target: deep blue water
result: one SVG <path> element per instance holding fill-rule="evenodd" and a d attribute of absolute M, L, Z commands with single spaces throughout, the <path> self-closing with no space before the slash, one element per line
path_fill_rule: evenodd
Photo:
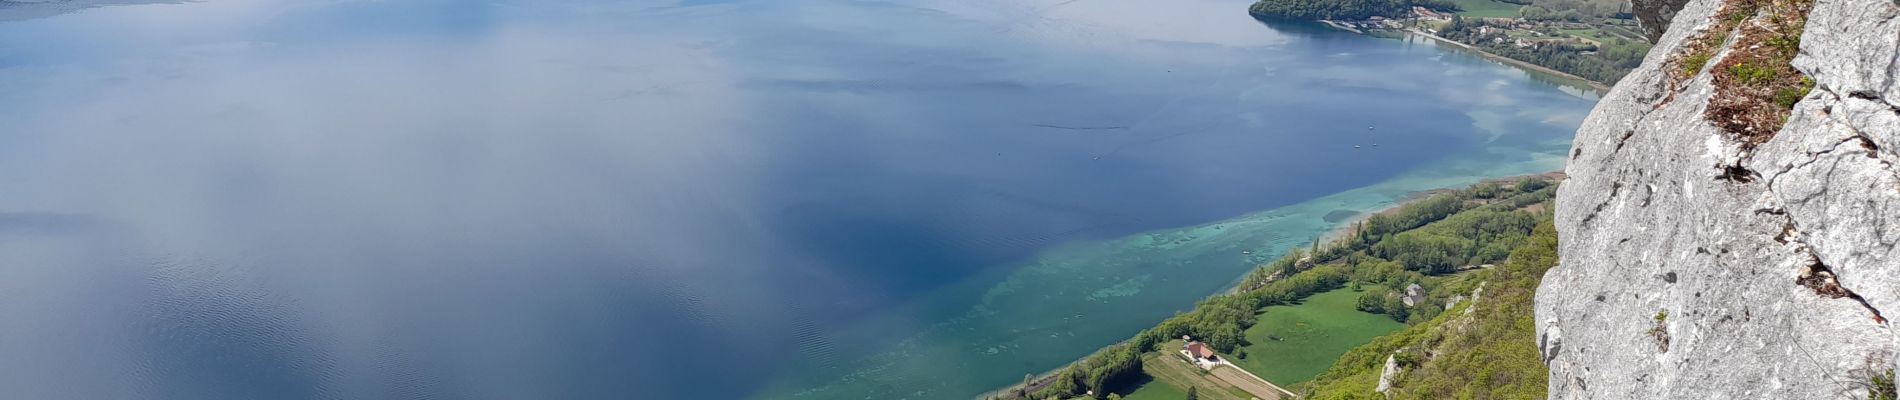
<path fill-rule="evenodd" d="M 1420 42 L 1369 38 L 1298 25 L 1267 25 L 1246 17 L 1246 0 L 927 1 L 209 1 L 81 7 L 87 1 L 0 5 L 0 318 L 0 393 L 32 398 L 963 398 L 1062 364 L 1191 304 L 1271 253 L 1313 238 L 1316 223 L 1234 237 L 1260 255 L 1170 248 L 1127 265 L 1037 275 L 1035 265 L 1089 264 L 1132 235 L 1215 222 L 1431 171 L 1452 180 L 1523 171 L 1529 154 L 1559 154 L 1594 98 L 1524 72 Z M 1058 284 L 1096 293 L 999 307 L 990 301 L 1011 290 L 1069 293 Z M 928 368 L 878 366 L 919 348 L 957 360 Z M 1058 324 L 1085 309 L 1126 310 Z"/>

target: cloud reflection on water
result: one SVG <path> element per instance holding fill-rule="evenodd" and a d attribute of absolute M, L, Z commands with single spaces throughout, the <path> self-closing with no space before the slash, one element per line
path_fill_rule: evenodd
<path fill-rule="evenodd" d="M 750 121 L 729 66 L 701 42 L 648 35 L 576 30 L 530 23 L 473 27 L 475 37 L 446 41 L 422 35 L 312 40 L 274 25 L 298 22 L 257 6 L 256 22 L 223 26 L 226 32 L 160 35 L 157 47 L 93 63 L 0 68 L 0 86 L 20 89 L 0 99 L 24 106 L 0 113 L 11 125 L 0 132 L 8 142 L 0 178 L 13 189 L 0 202 L 0 210 L 67 213 L 110 222 L 113 230 L 8 238 L 6 281 L 21 285 L 0 294 L 0 316 L 14 340 L 5 340 L 4 387 L 53 390 L 16 392 L 38 398 L 189 397 L 275 393 L 364 398 L 421 382 L 441 395 L 481 393 L 486 397 L 590 397 L 636 386 L 600 385 L 603 372 L 562 371 L 590 355 L 543 352 L 590 342 L 623 359 L 593 361 L 648 376 L 627 381 L 645 385 L 690 372 L 652 365 L 676 345 L 696 345 L 762 352 L 757 323 L 773 319 L 771 278 L 757 269 L 774 250 L 750 212 L 759 155 L 751 142 L 732 136 Z M 188 11 L 142 8 L 68 16 L 63 27 L 135 24 L 173 17 L 225 19 L 243 5 L 205 5 Z M 567 324 L 626 324 L 598 329 L 627 337 L 576 337 Z M 599 320 L 589 307 L 621 307 L 624 320 Z M 522 291 L 574 291 L 570 296 L 513 294 Z M 41 335 L 82 330 L 93 335 L 59 338 Z M 153 38 L 127 38 L 121 42 L 153 45 Z M 394 375 L 428 382 L 381 381 Z"/>

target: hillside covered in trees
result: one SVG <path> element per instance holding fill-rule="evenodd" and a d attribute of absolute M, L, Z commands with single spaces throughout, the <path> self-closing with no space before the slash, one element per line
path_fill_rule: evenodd
<path fill-rule="evenodd" d="M 1557 264 L 1556 233 L 1548 217 L 1544 217 L 1528 240 L 1513 250 L 1504 265 L 1466 275 L 1448 287 L 1471 287 L 1477 294 L 1437 316 L 1396 333 L 1382 337 L 1345 354 L 1327 372 L 1308 384 L 1304 399 L 1359 400 L 1472 398 L 1479 399 L 1538 399 L 1545 398 L 1547 371 L 1538 355 L 1532 297 L 1544 272 Z M 1396 367 L 1394 375 L 1385 375 L 1388 359 Z M 1388 387 L 1383 395 L 1377 391 L 1383 377 Z"/>
<path fill-rule="evenodd" d="M 1440 10 L 1450 11 L 1458 9 L 1455 4 L 1446 0 L 1259 0 L 1249 8 L 1250 13 L 1258 17 L 1297 19 L 1360 20 L 1376 16 L 1385 17 L 1401 17 L 1409 14 L 1412 6 L 1420 6 Z"/>
<path fill-rule="evenodd" d="M 1348 287 L 1371 286 L 1403 288 L 1415 283 L 1427 287 L 1431 295 L 1411 306 L 1395 302 L 1382 304 L 1378 312 L 1421 326 L 1440 320 L 1446 300 L 1476 285 L 1471 277 L 1497 274 L 1477 267 L 1501 262 L 1515 256 L 1514 250 L 1529 242 L 1538 221 L 1548 221 L 1547 203 L 1556 188 L 1547 176 L 1508 183 L 1483 183 L 1467 189 L 1442 193 L 1369 218 L 1354 225 L 1348 235 L 1327 245 L 1293 250 L 1275 261 L 1256 268 L 1230 293 L 1213 296 L 1122 343 L 1108 347 L 1057 372 L 993 394 L 996 399 L 1106 398 L 1158 380 L 1144 372 L 1143 356 L 1166 351 L 1161 344 L 1185 336 L 1197 338 L 1222 354 L 1231 354 L 1248 344 L 1245 333 L 1267 306 L 1294 304 L 1313 294 Z"/>

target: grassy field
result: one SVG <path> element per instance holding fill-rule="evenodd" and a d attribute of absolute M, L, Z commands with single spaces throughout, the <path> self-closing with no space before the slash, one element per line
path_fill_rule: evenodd
<path fill-rule="evenodd" d="M 1562 29 L 1561 32 L 1569 35 L 1592 40 L 1603 41 L 1613 40 L 1616 37 L 1596 29 Z"/>
<path fill-rule="evenodd" d="M 1156 347 L 1162 351 L 1146 353 L 1143 357 L 1143 372 L 1154 379 L 1129 396 L 1161 396 L 1165 393 L 1181 393 L 1171 399 L 1180 399 L 1184 397 L 1186 388 L 1191 386 L 1197 387 L 1199 399 L 1208 400 L 1246 400 L 1254 397 L 1239 388 L 1225 382 L 1215 379 L 1205 371 L 1191 365 L 1172 351 L 1181 347 L 1182 342 L 1177 340 L 1161 344 Z M 1167 386 L 1167 388 L 1149 388 L 1155 386 Z M 1170 397 L 1146 397 L 1166 399 Z M 1155 393 L 1142 393 L 1151 390 Z"/>
<path fill-rule="evenodd" d="M 1614 46 L 1617 39 L 1622 39 L 1626 42 L 1637 42 L 1641 39 L 1632 40 L 1601 29 L 1563 29 L 1562 32 L 1568 35 L 1586 39 L 1594 40 L 1605 46 Z"/>
<path fill-rule="evenodd" d="M 1158 380 L 1153 380 L 1142 385 L 1132 392 L 1125 394 L 1121 397 L 1125 400 L 1180 400 L 1185 398 L 1185 389 L 1180 388 Z"/>
<path fill-rule="evenodd" d="M 1455 1 L 1461 9 L 1457 14 L 1468 18 L 1489 18 L 1502 17 L 1506 18 L 1517 17 L 1520 5 L 1490 0 L 1457 0 Z"/>
<path fill-rule="evenodd" d="M 1356 300 L 1362 293 L 1343 288 L 1311 296 L 1299 305 L 1269 307 L 1258 318 L 1256 324 L 1244 333 L 1251 344 L 1243 349 L 1249 357 L 1242 359 L 1229 357 L 1229 361 L 1279 386 L 1288 387 L 1310 380 L 1326 370 L 1344 353 L 1377 337 L 1401 329 L 1404 325 L 1383 315 L 1362 312 L 1355 309 Z"/>

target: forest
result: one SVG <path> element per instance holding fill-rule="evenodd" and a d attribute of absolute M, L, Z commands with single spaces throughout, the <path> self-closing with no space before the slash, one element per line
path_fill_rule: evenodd
<path fill-rule="evenodd" d="M 1321 400 L 1365 399 L 1370 400 L 1471 398 L 1484 399 L 1538 399 L 1546 397 L 1547 372 L 1535 342 L 1533 296 L 1544 272 L 1557 264 L 1556 233 L 1548 217 L 1543 217 L 1532 235 L 1513 251 L 1504 265 L 1465 277 L 1455 286 L 1472 287 L 1474 281 L 1484 282 L 1483 302 L 1466 302 L 1437 316 L 1354 349 L 1336 361 L 1333 367 L 1307 385 L 1301 398 Z M 1391 387 L 1383 396 L 1374 390 L 1389 356 L 1404 371 L 1391 379 Z"/>
<path fill-rule="evenodd" d="M 1250 13 L 1258 17 L 1264 17 L 1311 20 L 1361 20 L 1376 16 L 1394 18 L 1408 15 L 1412 6 L 1419 6 L 1442 11 L 1457 11 L 1456 4 L 1448 0 L 1326 0 L 1322 1 L 1304 0 L 1259 0 L 1249 8 Z"/>

